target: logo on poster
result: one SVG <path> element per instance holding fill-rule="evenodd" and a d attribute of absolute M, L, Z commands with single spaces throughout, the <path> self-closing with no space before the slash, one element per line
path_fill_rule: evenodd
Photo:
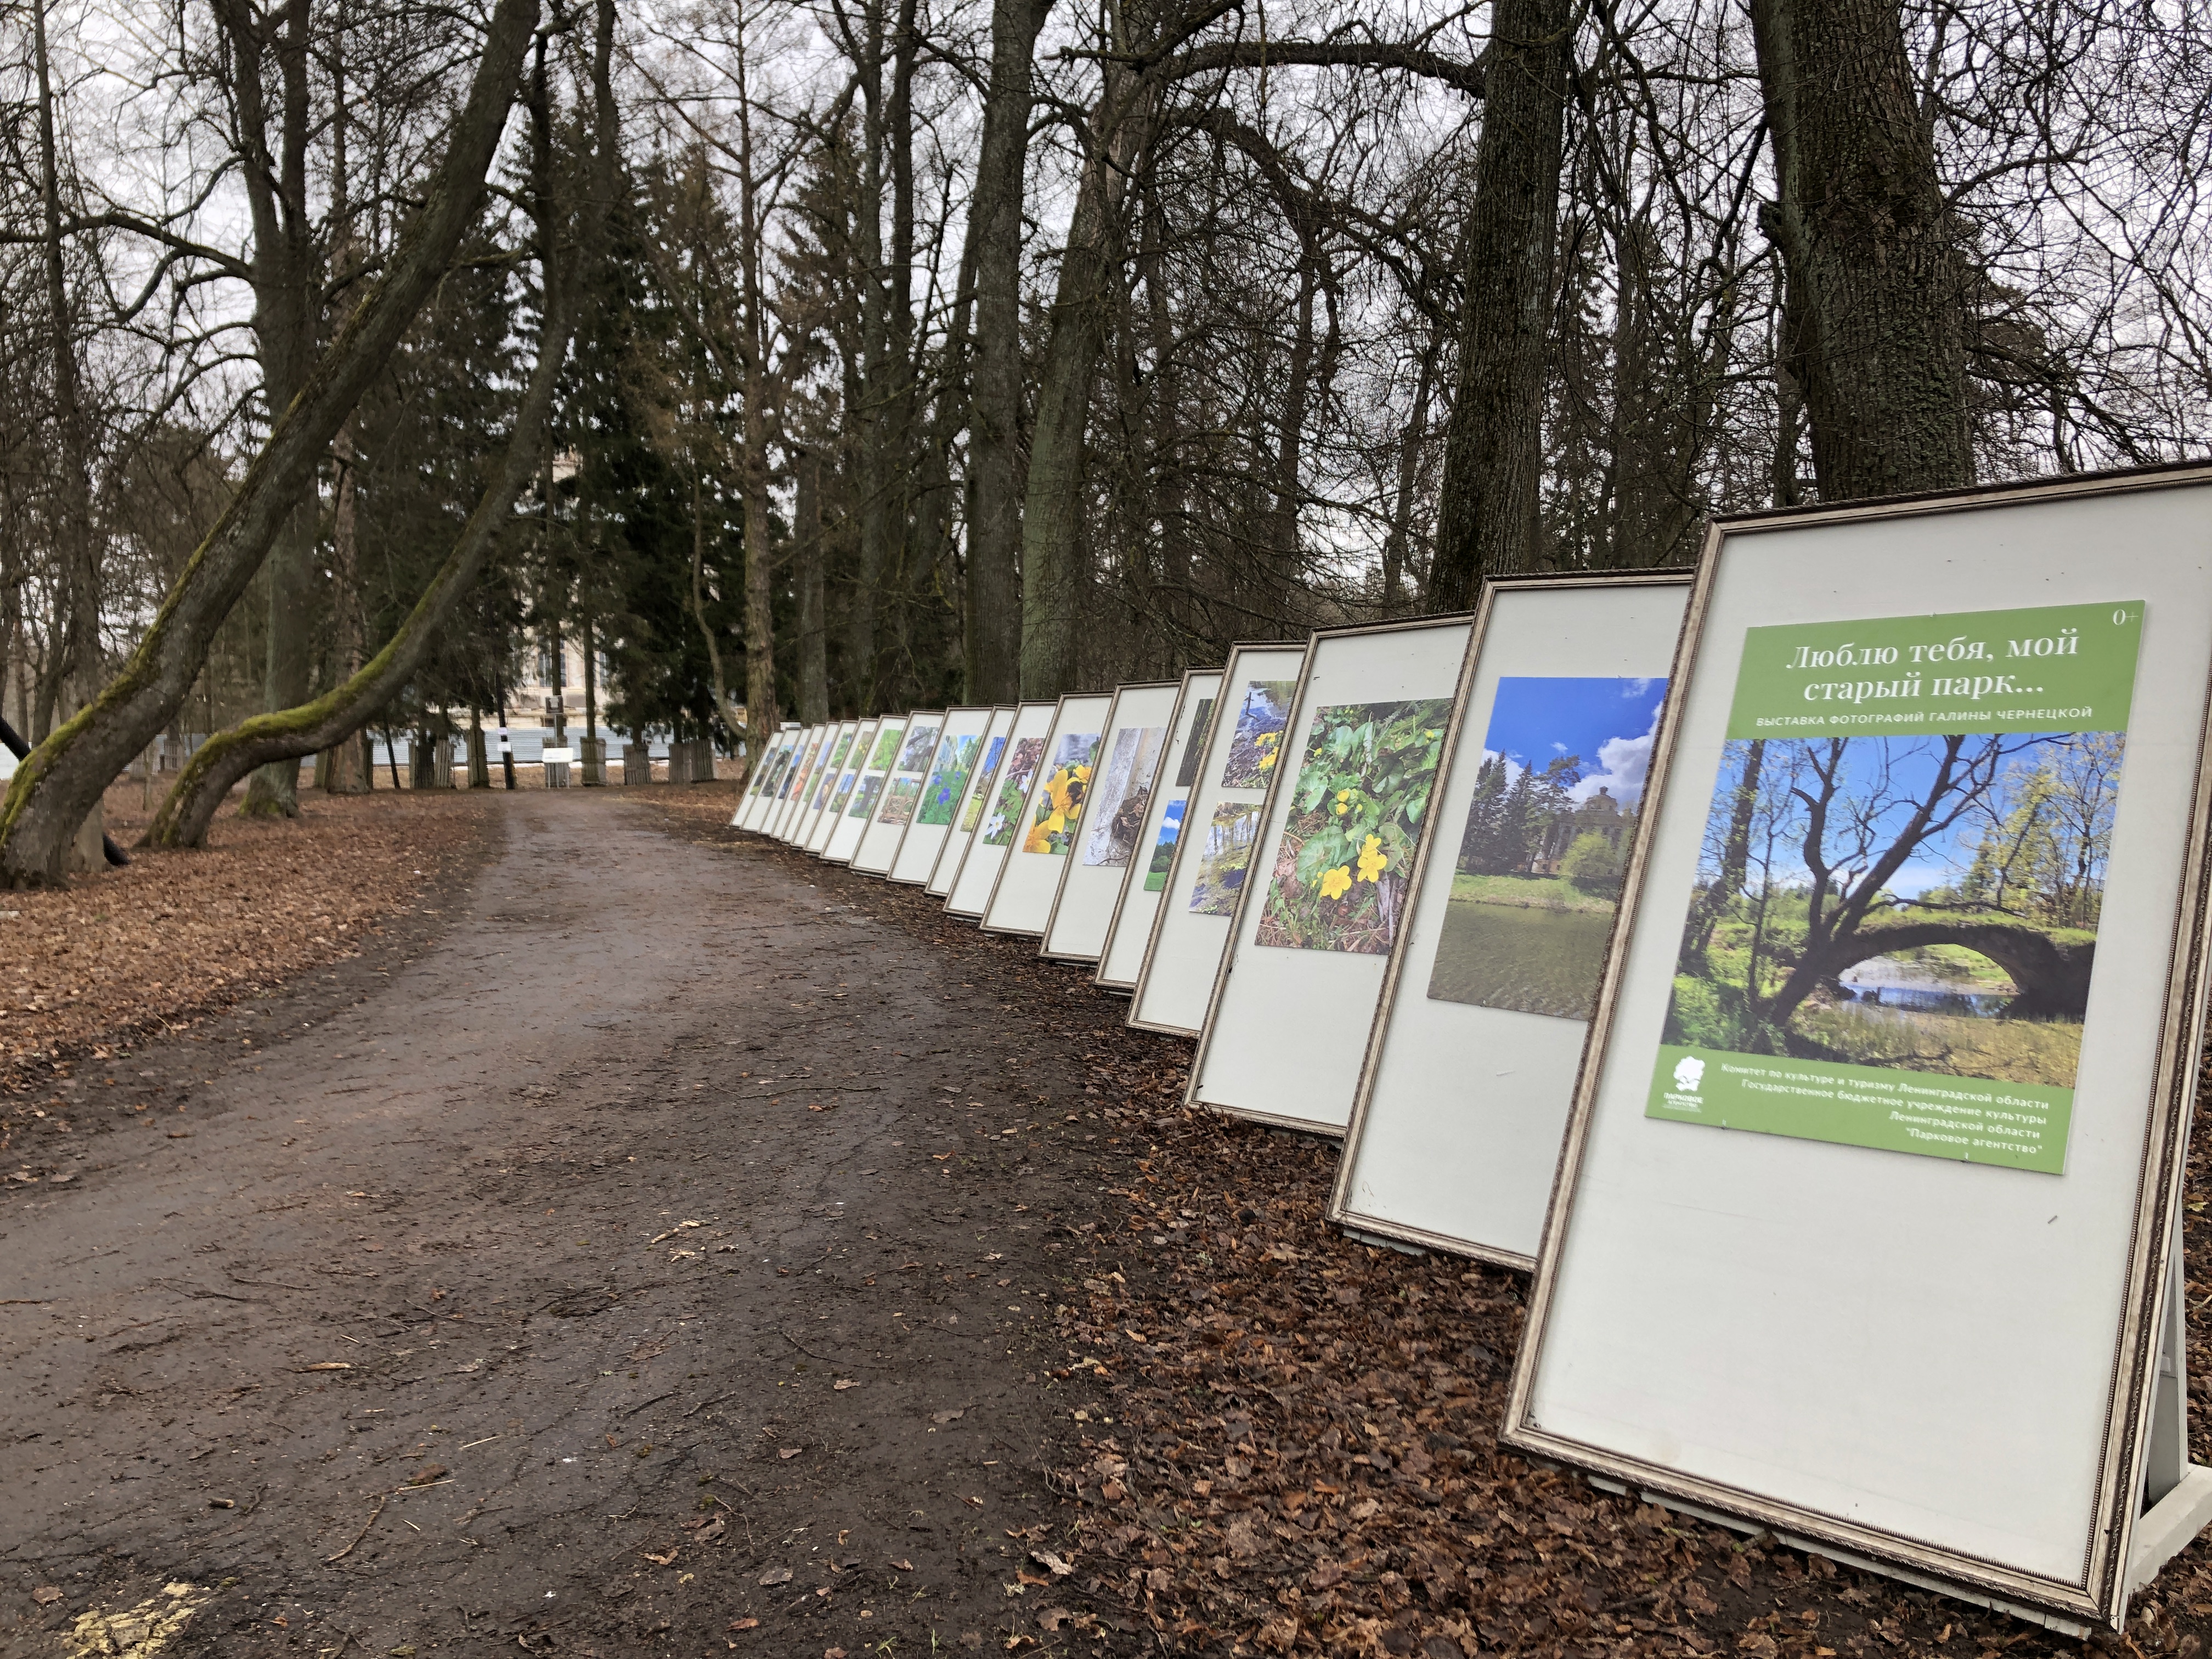
<path fill-rule="evenodd" d="M 1668 1100 L 1671 1105 L 1701 1110 L 1702 1102 L 1698 1097 L 1707 1062 L 1694 1056 L 1683 1056 L 1673 1069 L 1673 1079 L 1679 1094 L 1668 1094 Z"/>

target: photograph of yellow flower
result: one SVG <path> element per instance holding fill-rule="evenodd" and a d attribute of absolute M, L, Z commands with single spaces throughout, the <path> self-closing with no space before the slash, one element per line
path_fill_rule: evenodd
<path fill-rule="evenodd" d="M 1224 788 L 1258 789 L 1266 787 L 1279 757 L 1280 743 L 1296 686 L 1296 681 L 1254 681 L 1248 684 L 1237 710 L 1234 732 L 1220 784 Z"/>
<path fill-rule="evenodd" d="M 1408 873 L 1435 779 L 1450 704 L 1445 698 L 1328 707 L 1316 711 L 1284 826 L 1255 944 L 1375 955 L 1387 954 L 1401 917 Z"/>
<path fill-rule="evenodd" d="M 1027 790 L 1043 754 L 1045 739 L 1039 738 L 1023 738 L 1011 745 L 998 780 L 994 801 L 981 828 L 981 840 L 984 846 L 1005 847 L 1012 844 Z"/>
<path fill-rule="evenodd" d="M 1064 733 L 1052 763 L 1053 768 L 1039 787 L 1030 829 L 1021 845 L 1022 852 L 1064 855 L 1074 843 L 1075 827 L 1091 780 L 1098 733 Z"/>
<path fill-rule="evenodd" d="M 1232 803 L 1217 805 L 1204 842 L 1200 850 L 1200 860 L 1188 908 L 1191 915 L 1231 915 L 1246 877 L 1252 848 L 1257 836 L 1261 808 L 1256 804 Z"/>

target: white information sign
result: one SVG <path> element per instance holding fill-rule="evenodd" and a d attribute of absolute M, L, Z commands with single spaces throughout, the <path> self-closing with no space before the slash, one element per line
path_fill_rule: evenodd
<path fill-rule="evenodd" d="M 963 811 L 963 823 L 973 819 L 974 829 L 945 904 L 948 914 L 980 919 L 986 908 L 1018 830 L 1023 808 L 1045 751 L 1045 742 L 1058 709 L 1055 702 L 1019 704 L 1009 733 L 1009 739 L 979 811 Z"/>
<path fill-rule="evenodd" d="M 945 718 L 944 711 L 918 711 L 909 714 L 900 747 L 873 815 L 850 864 L 854 872 L 879 876 L 887 875 L 916 807 Z"/>
<path fill-rule="evenodd" d="M 739 806 L 732 819 L 733 827 L 752 830 L 787 760 L 794 732 L 781 730 L 772 736 L 760 763 L 751 769 Z"/>
<path fill-rule="evenodd" d="M 1063 696 L 1020 810 L 1015 833 L 980 925 L 987 931 L 1034 936 L 1042 933 L 1060 881 L 1073 856 L 1081 811 L 1093 777 L 1104 722 L 1113 700 L 1110 693 Z"/>
<path fill-rule="evenodd" d="M 1198 1036 L 1273 780 L 1306 649 L 1301 645 L 1237 645 L 1224 671 L 1214 716 L 1138 975 L 1127 1022 L 1133 1028 Z"/>
<path fill-rule="evenodd" d="M 1514 1448 L 1980 1598 L 2069 1620 L 2119 1625 L 2130 1589 L 2212 1514 L 2212 1473 L 2184 1468 L 2172 1445 L 2184 1378 L 2159 1352 L 2204 1008 L 2207 683 L 2212 683 L 2212 469 L 2198 466 L 1720 522 L 1710 532 L 1676 662 L 1545 1231 L 1504 1437 Z"/>
<path fill-rule="evenodd" d="M 855 737 L 830 782 L 824 806 L 806 841 L 807 850 L 822 855 L 849 805 L 863 766 L 872 750 L 882 721 L 878 718 L 858 721 Z"/>
<path fill-rule="evenodd" d="M 985 731 L 994 711 L 984 706 L 948 709 L 911 818 L 887 876 L 894 884 L 921 884 L 927 880 L 967 793 L 972 774 L 981 758 Z"/>
<path fill-rule="evenodd" d="M 826 742 L 835 725 L 821 725 L 809 728 L 795 763 L 779 792 L 780 799 L 763 828 L 775 839 L 787 841 L 789 828 L 825 757 Z"/>
<path fill-rule="evenodd" d="M 1170 741 L 1139 837 L 1139 852 L 1124 872 L 1094 981 L 1102 989 L 1127 993 L 1133 990 L 1169 872 L 1209 726 L 1218 703 L 1219 670 L 1193 670 L 1183 675 L 1170 722 Z"/>
<path fill-rule="evenodd" d="M 1150 849 L 1143 834 L 1170 738 L 1180 682 L 1120 686 L 1102 727 L 1103 735 L 1076 825 L 1076 838 L 1045 925 L 1041 955 L 1059 960 L 1096 963 L 1101 957 L 1125 878 Z"/>
<path fill-rule="evenodd" d="M 1328 1218 L 1356 1229 L 1527 1269 L 1535 1252 L 1687 593 L 1687 573 L 1659 576 L 1530 576 L 1493 580 L 1483 590 L 1468 684 L 1448 738 L 1431 813 L 1436 828 L 1416 860 L 1340 1164 Z"/>
<path fill-rule="evenodd" d="M 907 716 L 892 714 L 879 720 L 848 801 L 820 855 L 830 863 L 849 863 L 873 818 L 891 768 L 902 749 Z"/>
<path fill-rule="evenodd" d="M 935 856 L 925 888 L 926 893 L 942 899 L 950 894 L 983 810 L 987 805 L 1017 712 L 1015 706 L 1003 705 L 991 708 L 976 761 L 971 770 L 955 817 Z"/>
<path fill-rule="evenodd" d="M 1462 616 L 1317 632 L 1312 638 L 1282 744 L 1277 778 L 1261 813 L 1191 1073 L 1188 1101 L 1243 1117 L 1322 1133 L 1340 1133 L 1349 1118 L 1363 1054 L 1392 944 L 1404 919 L 1409 878 L 1428 826 L 1437 770 L 1472 636 L 1471 618 Z"/>

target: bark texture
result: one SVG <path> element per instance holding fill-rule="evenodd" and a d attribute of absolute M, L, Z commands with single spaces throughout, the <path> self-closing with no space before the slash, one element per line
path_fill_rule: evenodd
<path fill-rule="evenodd" d="M 1463 256 L 1464 310 L 1428 599 L 1431 609 L 1449 611 L 1471 607 L 1483 574 L 1534 569 L 1539 561 L 1542 414 L 1571 25 L 1567 0 L 1498 0 L 1484 82 L 1485 111 Z"/>
<path fill-rule="evenodd" d="M 217 523 L 185 565 L 131 659 L 92 704 L 58 727 L 18 769 L 0 806 L 0 885 L 59 882 L 68 839 L 121 769 L 158 733 L 190 691 L 213 634 L 242 593 L 344 420 L 395 349 L 475 218 L 538 10 L 537 0 L 498 0 L 465 102 L 453 123 L 445 155 L 426 185 L 419 208 L 393 253 L 386 275 L 344 325 L 244 476 Z"/>
<path fill-rule="evenodd" d="M 1753 0 L 1751 15 L 1779 189 L 1760 216 L 1788 274 L 1785 374 L 1801 392 L 1809 424 L 1814 477 L 1822 499 L 1832 501 L 1969 485 L 1974 477 L 1966 395 L 1964 259 L 1937 177 L 1932 140 L 1918 108 L 1898 0 Z"/>
<path fill-rule="evenodd" d="M 1012 703 L 1020 699 L 1022 631 L 1018 575 L 1022 532 L 1018 447 L 1023 410 L 1019 289 L 1024 192 L 1035 46 L 1053 0 L 994 0 L 990 71 L 967 238 L 975 250 L 973 393 L 969 467 L 970 501 L 966 585 L 966 699 L 973 704 Z"/>

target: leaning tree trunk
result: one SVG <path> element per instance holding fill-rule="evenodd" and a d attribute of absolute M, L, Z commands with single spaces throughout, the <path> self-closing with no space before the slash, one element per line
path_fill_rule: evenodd
<path fill-rule="evenodd" d="M 450 127 L 451 139 L 382 281 L 343 327 L 298 398 L 282 416 L 214 527 L 189 561 L 128 662 L 91 705 L 59 726 L 19 768 L 0 806 L 0 885 L 59 883 L 70 836 L 121 769 L 160 732 L 190 691 L 213 635 L 246 586 L 339 427 L 387 362 L 477 216 L 487 170 L 496 150 L 516 78 L 538 20 L 538 0 L 498 0 L 465 103 Z"/>
<path fill-rule="evenodd" d="M 1485 574 L 1529 570 L 1539 563 L 1542 410 L 1569 59 L 1571 10 L 1566 0 L 1498 0 L 1488 58 L 1484 115 L 1465 241 L 1463 314 L 1456 384 L 1449 420 L 1428 601 L 1438 611 L 1471 606 Z"/>
<path fill-rule="evenodd" d="M 1779 189 L 1761 222 L 1784 257 L 1796 370 L 1809 419 L 1814 471 L 1822 500 L 1835 501 L 1967 485 L 1974 469 L 1966 404 L 1964 260 L 1938 179 L 1932 142 L 1916 97 L 1898 0 L 1753 0 L 1751 15 Z"/>
<path fill-rule="evenodd" d="M 553 260 L 559 216 L 549 208 L 538 228 L 547 269 L 548 313 L 539 335 L 538 356 L 497 470 L 447 558 L 399 629 L 369 663 L 325 696 L 301 706 L 255 717 L 212 738 L 194 755 L 147 830 L 142 845 L 201 846 L 216 808 L 236 781 L 258 767 L 289 761 L 332 745 L 372 720 L 414 675 L 457 603 L 472 586 L 513 514 L 514 504 L 535 476 L 548 429 L 562 362 L 590 285 L 589 269 L 604 239 L 599 230 L 615 189 L 618 141 L 611 76 L 615 0 L 599 0 L 594 75 L 598 122 L 590 194 L 576 228 L 577 255 L 568 271 L 556 271 Z"/>
<path fill-rule="evenodd" d="M 1022 530 L 1018 454 L 1023 401 L 1020 329 L 1020 284 L 1024 191 L 1035 45 L 1053 0 L 994 0 L 991 63 L 977 168 L 965 237 L 975 251 L 972 399 L 968 479 L 970 489 L 967 569 L 967 699 L 973 703 L 1013 702 L 1020 698 L 1022 635 L 1018 575 Z"/>

